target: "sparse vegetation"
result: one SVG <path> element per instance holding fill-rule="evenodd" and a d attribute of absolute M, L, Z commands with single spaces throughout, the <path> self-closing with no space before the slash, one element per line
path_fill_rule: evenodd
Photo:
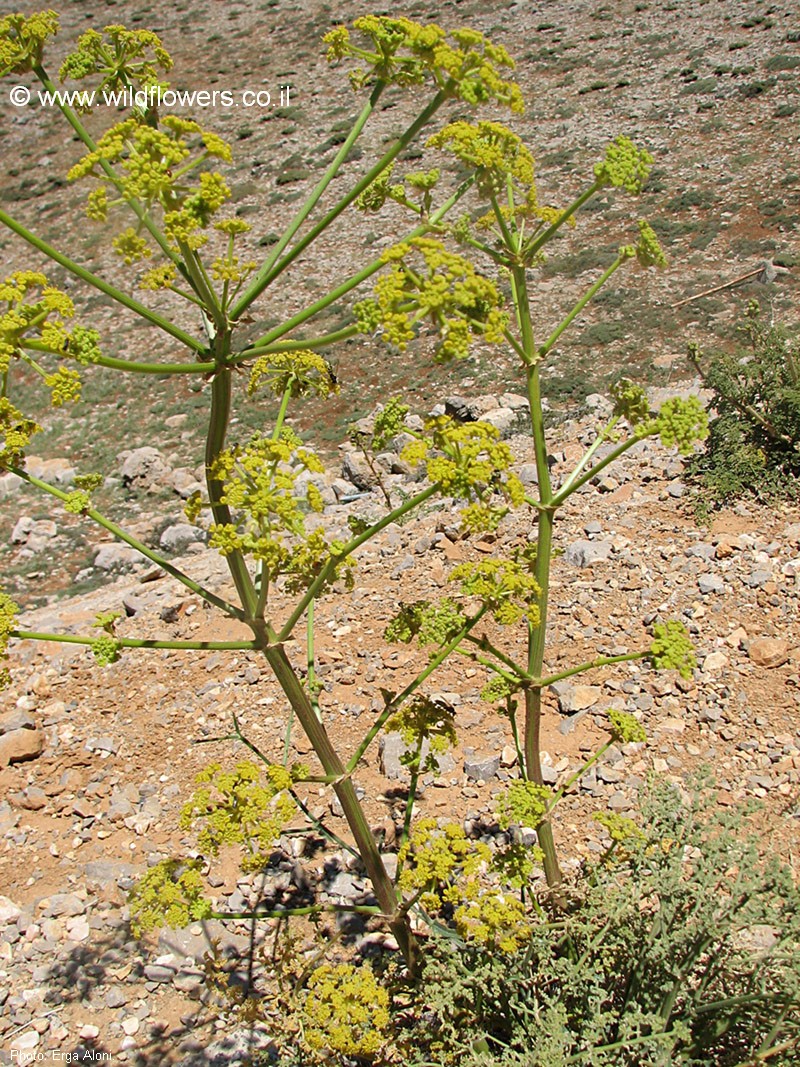
<path fill-rule="evenodd" d="M 693 458 L 690 464 L 691 477 L 703 487 L 697 502 L 704 512 L 744 496 L 765 499 L 796 499 L 800 494 L 800 354 L 796 340 L 777 327 L 763 322 L 757 303 L 750 306 L 739 329 L 739 343 L 734 351 L 705 358 L 696 346 L 690 349 L 690 358 L 712 392 L 716 417 L 711 421 L 709 435 L 704 451 Z"/>

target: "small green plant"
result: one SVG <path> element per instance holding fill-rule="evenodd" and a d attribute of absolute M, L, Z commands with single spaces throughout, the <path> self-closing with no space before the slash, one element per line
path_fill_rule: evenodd
<path fill-rule="evenodd" d="M 680 623 L 665 624 L 630 653 L 595 658 L 551 674 L 545 668 L 550 575 L 557 515 L 574 494 L 640 441 L 653 436 L 687 456 L 706 433 L 706 417 L 696 398 L 670 400 L 652 412 L 642 389 L 623 379 L 615 385 L 613 413 L 560 486 L 551 482 L 542 398 L 542 370 L 565 331 L 619 269 L 655 269 L 666 262 L 651 225 L 639 219 L 632 240 L 616 245 L 600 273 L 568 312 L 539 339 L 533 329 L 534 276 L 549 244 L 597 194 L 640 193 L 653 159 L 622 134 L 610 144 L 572 203 L 556 206 L 539 201 L 533 156 L 515 132 L 494 121 L 467 121 L 464 111 L 485 103 L 523 110 L 509 54 L 469 28 L 450 33 L 401 18 L 369 16 L 325 34 L 330 60 L 354 62 L 350 84 L 369 95 L 321 178 L 260 264 L 241 249 L 249 223 L 227 213 L 229 144 L 191 119 L 138 107 L 95 140 L 75 110 L 59 105 L 86 150 L 69 179 L 90 183 L 86 213 L 100 226 L 114 225 L 116 253 L 138 273 L 139 298 L 111 284 L 0 211 L 0 222 L 35 250 L 187 351 L 180 360 L 137 361 L 110 355 L 97 330 L 74 321 L 73 302 L 38 272 L 15 272 L 0 286 L 1 466 L 142 553 L 223 615 L 247 625 L 252 637 L 235 641 L 147 640 L 119 636 L 111 616 L 97 620 L 101 635 L 34 634 L 17 626 L 15 605 L 6 597 L 0 602 L 0 652 L 10 637 L 85 643 L 105 665 L 134 648 L 248 650 L 264 658 L 313 750 L 316 766 L 287 768 L 270 761 L 233 721 L 232 736 L 247 745 L 256 762 L 207 769 L 184 813 L 209 861 L 223 844 L 243 845 L 250 864 L 261 864 L 296 811 L 362 862 L 375 899 L 362 907 L 393 933 L 411 976 L 418 972 L 420 945 L 410 918 L 450 928 L 461 938 L 512 952 L 529 937 L 528 908 L 542 909 L 529 888 L 535 863 L 543 866 L 553 905 L 565 899 L 551 818 L 566 788 L 608 748 L 604 746 L 558 791 L 544 785 L 540 739 L 544 691 L 555 682 L 590 670 L 636 660 L 690 671 L 692 655 Z M 89 473 L 68 493 L 25 470 L 25 449 L 39 428 L 11 399 L 18 369 L 38 375 L 57 406 L 75 399 L 85 372 L 209 381 L 204 489 L 186 502 L 190 520 L 207 519 L 211 545 L 225 557 L 235 590 L 232 601 L 205 587 L 100 512 L 92 501 L 100 476 Z M 331 539 L 308 517 L 324 505 L 310 474 L 320 473 L 320 461 L 286 424 L 289 410 L 309 395 L 326 400 L 338 387 L 326 350 L 359 332 L 381 339 L 395 356 L 412 343 L 429 344 L 435 362 L 463 360 L 478 346 L 500 346 L 514 354 L 529 406 L 531 447 L 539 485 L 528 490 L 514 471 L 512 453 L 489 422 L 461 423 L 447 416 L 415 418 L 399 399 L 386 402 L 369 432 L 356 429 L 353 438 L 378 478 L 377 454 L 403 433 L 402 459 L 421 479 L 401 495 L 383 486 L 384 513 L 370 522 L 353 519 L 347 539 Z M 425 647 L 429 661 L 394 691 L 382 690 L 383 706 L 352 752 L 337 749 L 316 672 L 315 605 L 355 582 L 357 552 L 380 532 L 442 497 L 459 505 L 464 535 L 494 533 L 510 513 L 524 511 L 535 538 L 503 555 L 464 561 L 449 574 L 453 592 L 437 601 L 403 604 L 385 637 Z M 484 697 L 508 720 L 517 750 L 520 777 L 498 803 L 498 816 L 514 840 L 492 861 L 455 823 L 444 827 L 413 818 L 418 778 L 454 740 L 454 723 L 424 687 L 449 657 L 467 657 L 485 673 Z M 266 293 L 278 295 L 289 267 L 305 254 L 312 265 L 321 241 L 350 207 L 376 213 L 388 205 L 397 241 L 349 277 L 252 341 L 241 336 L 250 308 Z M 114 26 L 84 33 L 60 73 L 107 90 L 153 88 L 172 63 L 156 35 Z M 390 724 L 409 742 L 409 790 L 394 879 L 377 844 L 352 779 L 368 749 Z M 380 157 L 325 212 L 320 208 L 384 93 L 409 90 L 420 95 L 420 112 Z M 371 1056 L 379 1027 L 374 1016 L 348 1044 L 338 1036 L 344 1005 L 365 999 L 370 983 L 335 968 L 305 987 L 320 1036 L 306 1041 L 310 1049 L 335 1042 L 342 1055 Z M 134 920 L 142 927 L 212 914 L 198 894 L 199 867 L 171 861 L 149 873 L 133 897 Z M 42 59 L 57 16 L 47 13 L 0 19 L 0 74 L 33 72 L 48 92 L 56 92 Z M 278 411 L 270 428 L 245 440 L 229 440 L 234 409 L 266 393 L 276 399 Z M 311 815 L 305 799 L 322 785 L 338 797 L 353 843 L 340 839 Z M 409 171 L 399 166 L 421 134 L 452 100 L 459 116 L 428 135 L 425 146 L 441 165 Z M 641 742 L 643 730 L 632 717 L 611 711 L 607 721 L 611 739 Z M 313 324 L 361 290 L 339 327 L 315 335 Z M 286 644 L 304 628 L 307 660 L 293 663 Z M 520 824 L 536 833 L 537 847 L 524 849 L 516 838 Z M 340 980 L 351 989 L 338 1007 L 326 990 Z M 196 315 L 194 332 L 174 321 L 178 308 Z M 441 178 L 447 163 L 464 177 L 455 189 Z M 275 607 L 277 585 L 292 597 L 289 608 Z"/>
<path fill-rule="evenodd" d="M 523 947 L 506 955 L 439 939 L 428 955 L 408 1033 L 398 1035 L 409 1064 L 510 1067 L 561 1067 L 592 1064 L 596 1067 L 738 1067 L 770 1063 L 785 1066 L 800 1063 L 800 901 L 790 870 L 760 855 L 758 836 L 748 833 L 747 812 L 716 809 L 713 791 L 699 789 L 685 806 L 674 787 L 656 784 L 643 796 L 639 820 L 604 818 L 610 844 L 598 863 L 585 871 L 559 921 L 531 922 Z"/>
<path fill-rule="evenodd" d="M 797 499 L 800 474 L 800 347 L 781 328 L 763 322 L 757 303 L 750 303 L 738 332 L 744 343 L 733 352 L 716 354 L 707 361 L 696 345 L 690 345 L 688 356 L 714 395 L 713 405 L 717 415 L 711 422 L 705 450 L 692 458 L 689 465 L 690 478 L 702 487 L 702 511 L 749 496 L 764 500 Z"/>

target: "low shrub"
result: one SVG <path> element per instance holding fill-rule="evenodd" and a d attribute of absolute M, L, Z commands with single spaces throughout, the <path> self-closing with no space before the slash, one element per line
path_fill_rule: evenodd
<path fill-rule="evenodd" d="M 746 343 L 732 352 L 713 355 L 706 368 L 700 349 L 690 345 L 689 357 L 714 396 L 713 405 L 717 415 L 711 422 L 704 450 L 694 455 L 689 462 L 689 478 L 702 488 L 702 506 L 705 511 L 748 495 L 762 500 L 797 499 L 800 494 L 800 350 L 796 340 L 792 340 L 782 328 L 763 322 L 757 303 L 750 303 L 738 332 Z"/>

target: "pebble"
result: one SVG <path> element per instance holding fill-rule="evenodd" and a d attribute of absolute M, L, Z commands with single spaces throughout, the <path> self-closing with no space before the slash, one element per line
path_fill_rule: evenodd
<path fill-rule="evenodd" d="M 776 668 L 786 663 L 789 657 L 789 647 L 786 639 L 770 637 L 761 637 L 751 641 L 749 646 L 748 653 L 750 660 L 757 666 L 769 668 Z"/>
<path fill-rule="evenodd" d="M 44 740 L 42 732 L 37 729 L 22 728 L 12 730 L 0 736 L 0 768 L 13 764 L 34 759 L 40 755 L 44 746 Z"/>
<path fill-rule="evenodd" d="M 706 594 L 722 594 L 725 590 L 725 583 L 718 575 L 710 574 L 703 574 L 698 577 L 697 583 L 701 593 Z"/>
<path fill-rule="evenodd" d="M 611 541 L 607 540 L 599 541 L 579 540 L 570 544 L 565 551 L 565 559 L 571 564 L 582 569 L 590 567 L 594 563 L 608 560 L 611 554 L 613 546 Z"/>

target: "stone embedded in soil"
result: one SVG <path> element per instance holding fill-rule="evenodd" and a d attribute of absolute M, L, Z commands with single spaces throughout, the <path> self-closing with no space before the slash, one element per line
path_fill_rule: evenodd
<path fill-rule="evenodd" d="M 125 457 L 121 469 L 122 485 L 132 488 L 149 489 L 167 482 L 171 474 L 171 470 L 164 457 L 160 451 L 150 446 L 145 446 L 126 453 L 120 453 L 120 457 Z"/>
<path fill-rule="evenodd" d="M 571 714 L 588 709 L 593 706 L 600 700 L 602 693 L 601 687 L 580 684 L 574 685 L 565 681 L 555 683 L 550 687 L 556 694 L 560 711 L 564 714 Z"/>
<path fill-rule="evenodd" d="M 698 575 L 697 583 L 701 593 L 706 594 L 714 593 L 719 594 L 723 593 L 725 589 L 725 582 L 717 575 L 709 574 Z"/>
<path fill-rule="evenodd" d="M 0 768 L 19 762 L 30 760 L 39 756 L 43 749 L 43 736 L 40 730 L 25 728 L 11 731 L 0 736 Z"/>
<path fill-rule="evenodd" d="M 767 668 L 775 668 L 786 663 L 789 657 L 789 646 L 787 641 L 781 638 L 771 637 L 762 637 L 751 640 L 748 652 L 749 658 L 755 665 Z"/>
<path fill-rule="evenodd" d="M 464 772 L 469 779 L 478 780 L 488 781 L 496 777 L 500 767 L 501 758 L 499 754 L 494 756 L 468 756 L 464 762 Z"/>
<path fill-rule="evenodd" d="M 0 715 L 0 735 L 23 729 L 34 730 L 36 725 L 34 719 L 25 711 L 21 709 L 15 709 Z"/>
<path fill-rule="evenodd" d="M 141 554 L 127 545 L 107 544 L 100 547 L 93 560 L 94 567 L 102 570 L 109 571 L 131 566 L 143 560 Z"/>
<path fill-rule="evenodd" d="M 66 916 L 80 916 L 86 912 L 86 902 L 73 893 L 55 894 L 40 903 L 45 905 L 44 917 L 51 918 Z"/>
<path fill-rule="evenodd" d="M 567 562 L 582 569 L 588 568 L 594 563 L 608 560 L 611 554 L 613 546 L 611 540 L 593 541 L 580 539 L 574 542 L 567 547 L 565 554 Z"/>
<path fill-rule="evenodd" d="M 10 1051 L 12 1059 L 19 1058 L 20 1062 L 25 1062 L 24 1053 L 31 1053 L 38 1046 L 40 1039 L 40 1035 L 35 1029 L 31 1029 L 13 1038 L 10 1044 Z"/>
<path fill-rule="evenodd" d="M 723 669 L 728 665 L 729 661 L 727 655 L 723 652 L 718 650 L 707 655 L 703 661 L 703 671 L 717 671 Z"/>
<path fill-rule="evenodd" d="M 192 544 L 205 541 L 205 533 L 200 527 L 186 523 L 176 523 L 167 527 L 160 536 L 159 543 L 162 548 L 171 552 L 178 552 L 182 551 Z"/>
<path fill-rule="evenodd" d="M 405 780 L 409 778 L 409 771 L 401 759 L 411 750 L 399 733 L 391 732 L 381 738 L 379 751 L 381 773 L 390 780 Z M 454 767 L 453 759 L 449 754 L 445 753 L 437 756 L 437 762 L 439 766 L 439 773 L 449 773 Z M 424 740 L 421 750 L 421 756 L 423 764 L 429 753 L 430 749 L 430 741 Z"/>
<path fill-rule="evenodd" d="M 9 898 L 5 896 L 0 896 L 0 924 L 6 924 L 15 923 L 22 913 L 22 909 Z"/>

